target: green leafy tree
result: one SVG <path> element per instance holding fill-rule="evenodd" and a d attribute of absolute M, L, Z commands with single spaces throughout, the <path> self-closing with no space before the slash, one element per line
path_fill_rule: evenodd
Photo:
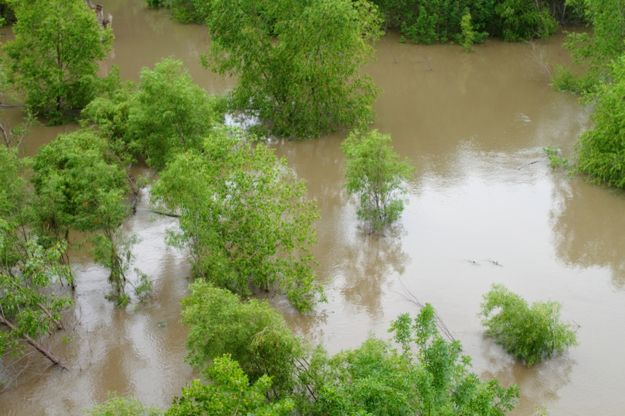
<path fill-rule="evenodd" d="M 465 51 L 469 52 L 473 49 L 473 45 L 476 41 L 478 37 L 473 27 L 472 18 L 470 12 L 467 10 L 465 14 L 462 17 L 460 25 L 461 27 L 461 44 Z"/>
<path fill-rule="evenodd" d="M 191 294 L 182 301 L 182 320 L 189 328 L 187 343 L 189 351 L 188 361 L 196 368 L 202 370 L 207 368 L 211 361 L 224 354 L 230 354 L 234 360 L 238 361 L 243 371 L 249 376 L 251 381 L 255 383 L 261 380 L 258 387 L 269 388 L 263 378 L 266 375 L 270 377 L 273 385 L 271 392 L 275 398 L 293 388 L 294 363 L 302 354 L 302 348 L 298 339 L 293 335 L 280 314 L 263 301 L 253 300 L 244 303 L 235 295 L 226 290 L 213 287 L 201 279 L 191 284 Z"/>
<path fill-rule="evenodd" d="M 88 104 L 82 113 L 82 125 L 95 127 L 98 133 L 109 140 L 111 146 L 120 157 L 127 160 L 130 156 L 143 157 L 152 168 L 162 169 L 175 153 L 191 149 L 200 149 L 204 138 L 209 134 L 212 128 L 223 116 L 217 109 L 220 105 L 218 100 L 208 95 L 204 90 L 194 83 L 180 60 L 166 59 L 155 65 L 154 69 L 142 69 L 139 85 L 122 82 L 116 72 L 109 77 L 107 90 Z"/>
<path fill-rule="evenodd" d="M 322 349 L 317 349 L 311 358 L 308 366 L 299 378 L 306 387 L 303 400 L 297 401 L 301 414 L 320 415 L 432 415 L 503 416 L 515 406 L 518 395 L 517 387 L 503 388 L 495 380 L 483 382 L 471 371 L 469 357 L 461 356 L 461 344 L 457 341 L 447 341 L 438 332 L 434 309 L 427 304 L 415 319 L 403 314 L 392 324 L 391 330 L 395 335 L 395 341 L 402 347 L 400 352 L 390 344 L 377 339 L 370 339 L 354 350 L 342 352 L 330 358 Z"/>
<path fill-rule="evenodd" d="M 252 384 L 237 362 L 231 359 L 229 355 L 216 357 L 204 373 L 210 384 L 205 384 L 196 379 L 188 386 L 183 389 L 182 396 L 176 399 L 165 415 L 170 416 L 221 416 L 244 415 L 267 416 L 284 416 L 292 414 L 294 403 L 290 398 L 271 402 L 266 398 L 270 393 L 272 382 L 270 377 L 263 375 Z"/>
<path fill-rule="evenodd" d="M 537 302 L 529 306 L 525 300 L 500 285 L 494 285 L 492 289 L 485 295 L 481 313 L 487 334 L 512 355 L 526 365 L 531 366 L 555 355 L 561 354 L 569 347 L 576 344 L 576 335 L 569 325 L 561 323 L 559 318 L 561 306 L 555 302 Z"/>
<path fill-rule="evenodd" d="M 110 269 L 110 280 L 114 290 L 113 296 L 123 303 L 127 300 L 125 293 L 126 276 L 124 266 L 129 255 L 121 252 L 115 233 L 128 213 L 129 209 L 126 199 L 128 191 L 127 174 L 118 164 L 112 152 L 108 149 L 106 141 L 90 131 L 83 130 L 60 136 L 42 148 L 36 156 L 33 165 L 34 175 L 32 179 L 37 195 L 38 213 L 45 230 L 56 238 L 68 240 L 69 230 L 95 232 L 96 258 Z"/>
<path fill-rule="evenodd" d="M 9 4 L 13 6 L 17 20 L 13 28 L 15 39 L 6 44 L 5 49 L 7 53 L 9 75 L 12 80 L 25 94 L 28 107 L 34 112 L 55 122 L 60 122 L 66 116 L 83 108 L 95 95 L 98 82 L 97 77 L 98 61 L 104 58 L 110 49 L 112 40 L 112 30 L 100 28 L 94 12 L 88 8 L 83 0 L 14 0 Z"/>
<path fill-rule="evenodd" d="M 369 225 L 373 231 L 379 231 L 399 218 L 404 207 L 402 197 L 405 192 L 405 182 L 411 178 L 413 170 L 409 163 L 401 160 L 391 147 L 391 137 L 374 130 L 368 133 L 354 132 L 343 142 L 343 148 L 346 158 L 346 190 L 353 195 L 358 195 L 360 202 L 358 210 L 358 217 Z"/>
<path fill-rule="evenodd" d="M 296 176 L 283 159 L 278 159 L 269 148 L 261 144 L 254 145 L 240 132 L 223 129 L 215 130 L 205 142 L 202 152 L 186 152 L 175 157 L 161 174 L 153 189 L 154 200 L 179 213 L 182 232 L 172 240 L 189 248 L 193 261 L 195 274 L 215 284 L 243 295 L 251 295 L 250 287 L 256 287 L 266 291 L 275 290 L 286 294 L 292 304 L 301 310 L 309 310 L 321 291 L 314 278 L 310 248 L 315 240 L 313 224 L 318 216 L 315 203 L 306 199 L 306 186 Z"/>
<path fill-rule="evenodd" d="M 594 181 L 625 190 L 625 54 L 614 63 L 612 74 L 613 82 L 609 84 L 604 84 L 599 87 L 597 94 L 597 104 L 593 115 L 594 127 L 581 136 L 578 146 L 578 157 L 576 167 L 579 172 L 588 176 Z"/>
<path fill-rule="evenodd" d="M 53 332 L 61 323 L 61 311 L 70 304 L 70 300 L 57 293 L 54 286 L 69 282 L 71 278 L 68 267 L 62 265 L 61 258 L 64 248 L 63 244 L 56 244 L 48 248 L 42 247 L 33 231 L 31 203 L 32 199 L 22 175 L 26 166 L 24 162 L 18 158 L 15 150 L 0 146 L 0 325 L 0 356 L 10 353 L 18 355 L 23 353 L 23 343 L 28 344 L 43 354 L 55 364 L 61 363 L 52 353 L 38 343 L 38 339 Z"/>
<path fill-rule="evenodd" d="M 303 1 L 281 0 L 243 0 L 235 2 L 227 0 L 213 0 L 208 22 L 212 42 L 208 61 L 211 67 L 219 72 L 236 76 L 239 82 L 231 97 L 233 107 L 253 116 L 257 116 L 273 134 L 286 137 L 313 137 L 332 132 L 344 127 L 353 127 L 372 118 L 372 106 L 376 92 L 371 80 L 361 73 L 361 67 L 373 53 L 371 43 L 381 35 L 377 10 L 365 0 L 311 0 Z"/>
<path fill-rule="evenodd" d="M 560 67 L 555 79 L 555 84 L 558 88 L 580 93 L 593 92 L 601 82 L 609 82 L 611 78 L 612 62 L 625 52 L 625 6 L 621 0 L 568 0 L 569 5 L 583 9 L 586 20 L 592 26 L 592 31 L 578 32 L 568 34 L 565 46 L 570 52 L 576 63 L 581 64 L 584 69 L 583 75 L 576 77 L 566 70 Z"/>
<path fill-rule="evenodd" d="M 159 409 L 145 406 L 136 399 L 113 396 L 105 402 L 101 403 L 86 411 L 86 415 L 91 416 L 160 416 L 164 413 Z"/>
<path fill-rule="evenodd" d="M 413 42 L 429 44 L 438 42 L 442 43 L 452 41 L 462 44 L 465 38 L 462 31 L 466 29 L 466 20 L 463 28 L 463 17 L 470 13 L 476 42 L 480 42 L 488 36 L 500 37 L 509 41 L 518 41 L 546 37 L 552 35 L 558 24 L 548 10 L 561 10 L 565 0 L 540 1 L 530 0 L 372 0 L 379 6 L 385 17 L 386 23 L 389 27 L 400 31 L 403 38 Z"/>

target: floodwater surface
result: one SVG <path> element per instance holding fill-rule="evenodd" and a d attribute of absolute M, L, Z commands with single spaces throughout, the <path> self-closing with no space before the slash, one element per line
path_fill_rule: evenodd
<path fill-rule="evenodd" d="M 532 415 L 543 408 L 551 416 L 625 415 L 625 354 L 621 353 L 625 340 L 625 196 L 549 169 L 542 147 L 550 145 L 572 151 L 577 135 L 589 126 L 589 111 L 568 95 L 555 92 L 548 83 L 555 64 L 568 62 L 559 36 L 526 45 L 489 41 L 467 54 L 455 45 L 419 46 L 402 44 L 391 34 L 377 44 L 375 60 L 365 68 L 382 90 L 376 104 L 375 128 L 392 135 L 394 148 L 416 167 L 401 224 L 381 238 L 369 237 L 359 229 L 354 204 L 343 190 L 344 159 L 340 150 L 341 134 L 310 141 L 276 142 L 275 148 L 308 184 L 310 196 L 317 200 L 321 211 L 316 249 L 318 276 L 325 286 L 328 302 L 320 305 L 310 317 L 297 314 L 280 299 L 273 299 L 293 328 L 313 342 L 321 342 L 332 352 L 357 346 L 370 335 L 388 338 L 386 330 L 398 313 L 417 313 L 416 302 L 433 304 L 448 328 L 462 343 L 478 375 L 521 387 L 521 400 L 513 415 Z M 148 404 L 165 407 L 194 374 L 184 362 L 186 331 L 179 321 L 180 303 L 188 283 L 189 265 L 182 253 L 165 245 L 165 231 L 176 226 L 175 220 L 149 214 L 144 196 L 138 214 L 128 220 L 124 230 L 136 233 L 141 241 L 135 248 L 136 266 L 151 277 L 155 285 L 151 300 L 121 311 L 103 298 L 107 291 L 106 271 L 92 263 L 87 255 L 76 255 L 77 293 L 68 328 L 49 343 L 69 366 L 69 372 L 50 367 L 33 353 L 27 370 L 0 397 L 0 415 L 77 415 L 113 391 L 134 396 Z M 204 27 L 174 24 L 165 12 L 145 9 L 143 0 L 102 2 L 114 16 L 115 48 L 106 66 L 118 65 L 124 78 L 137 80 L 140 69 L 170 55 L 183 60 L 195 81 L 213 93 L 224 93 L 233 83 L 202 68 L 198 60 L 209 44 Z M 549 300 L 561 302 L 563 319 L 578 328 L 578 345 L 562 356 L 529 369 L 516 363 L 484 335 L 478 315 L 481 299 L 493 283 L 501 283 L 530 301 Z M 31 154 L 60 130 L 37 126 L 24 141 L 24 154 Z M 19 110 L 3 111 L 3 120 L 10 124 L 19 121 Z"/>

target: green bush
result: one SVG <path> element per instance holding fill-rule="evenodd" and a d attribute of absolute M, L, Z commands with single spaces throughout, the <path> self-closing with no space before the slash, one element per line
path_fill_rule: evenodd
<path fill-rule="evenodd" d="M 498 37 L 511 41 L 516 41 L 547 37 L 553 33 L 557 25 L 556 21 L 549 13 L 550 2 L 537 2 L 533 0 L 372 0 L 380 7 L 388 27 L 399 30 L 405 39 L 418 43 L 432 44 L 430 43 L 454 41 L 464 45 L 467 38 L 463 33 L 463 17 L 470 14 L 472 29 L 475 34 L 474 42 L 480 42 L 488 35 Z M 464 31 L 468 30 L 465 17 Z"/>
<path fill-rule="evenodd" d="M 594 181 L 625 190 L 625 54 L 613 64 L 612 73 L 613 83 L 604 84 L 599 87 L 597 94 L 597 104 L 593 115 L 594 127 L 581 136 L 578 146 L 577 170 L 581 173 L 587 175 Z"/>
<path fill-rule="evenodd" d="M 495 285 L 484 297 L 481 312 L 487 335 L 491 337 L 508 352 L 526 365 L 530 366 L 562 353 L 569 347 L 576 344 L 576 335 L 569 325 L 560 322 L 560 305 L 555 302 L 536 302 L 530 306 L 525 300 L 500 285 Z"/>
<path fill-rule="evenodd" d="M 191 294 L 182 301 L 182 322 L 190 328 L 187 340 L 189 352 L 188 359 L 191 365 L 202 371 L 208 368 L 212 360 L 224 354 L 230 354 L 233 359 L 239 362 L 241 368 L 249 377 L 251 382 L 255 382 L 265 375 L 270 376 L 276 393 L 290 391 L 294 381 L 294 360 L 303 355 L 299 339 L 293 335 L 281 315 L 265 301 L 253 300 L 246 302 L 241 301 L 238 296 L 226 290 L 213 287 L 201 279 L 191 284 Z"/>

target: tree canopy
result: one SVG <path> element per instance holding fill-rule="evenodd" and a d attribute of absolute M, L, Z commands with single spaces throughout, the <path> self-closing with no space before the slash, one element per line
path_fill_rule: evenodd
<path fill-rule="evenodd" d="M 182 151 L 201 148 L 203 140 L 222 118 L 219 108 L 219 100 L 210 96 L 193 81 L 181 61 L 168 58 L 156 64 L 153 69 L 145 68 L 141 71 L 140 82 L 136 85 L 129 83 L 123 83 L 115 73 L 107 80 L 110 84 L 101 95 L 88 104 L 82 113 L 82 124 L 94 127 L 99 134 L 107 138 L 118 155 L 124 159 L 130 156 L 142 158 L 152 167 L 158 170 L 163 169 L 168 161 L 177 153 Z"/>
<path fill-rule="evenodd" d="M 76 115 L 96 94 L 98 81 L 97 76 L 98 62 L 105 57 L 110 49 L 112 41 L 112 30 L 101 28 L 93 11 L 88 8 L 83 0 L 14 0 L 10 3 L 14 9 L 17 20 L 13 27 L 14 39 L 6 44 L 5 49 L 7 53 L 9 76 L 26 97 L 26 103 L 32 111 L 54 122 L 60 122 L 68 116 Z"/>
<path fill-rule="evenodd" d="M 309 310 L 320 292 L 313 273 L 313 259 L 310 253 L 310 248 L 316 237 L 313 225 L 318 216 L 315 203 L 307 199 L 305 185 L 287 165 L 285 160 L 277 158 L 269 148 L 262 144 L 253 145 L 242 132 L 226 129 L 214 130 L 205 141 L 201 152 L 193 151 L 178 154 L 161 174 L 153 189 L 154 200 L 179 213 L 182 232 L 174 240 L 190 248 L 195 274 L 215 284 L 243 295 L 251 295 L 251 287 L 285 293 L 292 304 L 301 310 Z"/>
<path fill-rule="evenodd" d="M 224 0 L 214 0 L 207 20 L 212 42 L 208 59 L 209 66 L 221 73 L 235 75 L 239 81 L 231 96 L 231 106 L 247 115 L 259 118 L 271 133 L 279 136 L 303 138 L 319 136 L 343 128 L 349 128 L 372 119 L 372 106 L 376 93 L 371 80 L 360 72 L 361 67 L 373 53 L 371 43 L 381 36 L 379 16 L 375 7 L 363 0 L 311 0 L 303 1 L 281 0 L 243 0 L 235 2 Z"/>
<path fill-rule="evenodd" d="M 399 218 L 404 207 L 402 198 L 405 191 L 405 181 L 410 179 L 413 169 L 406 161 L 402 161 L 391 147 L 391 137 L 374 130 L 367 133 L 356 131 L 350 134 L 343 144 L 343 148 L 346 158 L 346 188 L 349 193 L 359 197 L 358 217 L 367 223 L 373 231 L 379 231 Z"/>
<path fill-rule="evenodd" d="M 39 150 L 33 165 L 34 174 L 32 179 L 38 199 L 37 211 L 45 231 L 57 239 L 67 240 L 70 230 L 95 232 L 95 250 L 96 258 L 111 270 L 110 279 L 114 290 L 113 297 L 125 303 L 124 287 L 126 283 L 124 260 L 128 256 L 120 253 L 116 232 L 130 211 L 127 199 L 129 189 L 127 175 L 124 169 L 120 166 L 104 140 L 89 130 L 82 130 L 60 136 Z"/>
<path fill-rule="evenodd" d="M 294 388 L 294 360 L 301 356 L 303 352 L 299 340 L 293 335 L 280 314 L 263 301 L 255 300 L 243 302 L 235 295 L 223 289 L 215 288 L 201 279 L 191 285 L 191 294 L 182 301 L 183 308 L 182 317 L 183 323 L 189 327 L 188 343 L 189 355 L 188 360 L 196 368 L 203 370 L 209 367 L 210 361 L 224 354 L 230 354 L 232 359 L 236 360 L 252 382 L 256 382 L 265 375 L 271 376 L 274 396 Z M 261 385 L 267 384 L 263 381 Z"/>

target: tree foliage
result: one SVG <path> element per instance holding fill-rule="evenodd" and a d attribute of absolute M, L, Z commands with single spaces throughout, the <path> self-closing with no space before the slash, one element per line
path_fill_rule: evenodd
<path fill-rule="evenodd" d="M 177 398 L 167 412 L 166 416 L 221 416 L 244 415 L 267 416 L 284 416 L 292 414 L 294 404 L 291 399 L 284 399 L 271 402 L 266 398 L 270 395 L 272 382 L 270 377 L 263 375 L 250 385 L 248 376 L 244 373 L 239 364 L 228 355 L 224 355 L 215 358 L 210 366 L 206 369 L 205 374 L 210 383 L 206 384 L 196 380 L 183 389 L 181 397 Z"/>
<path fill-rule="evenodd" d="M 586 93 L 593 92 L 600 83 L 611 81 L 613 61 L 625 52 L 625 4 L 620 0 L 568 0 L 571 6 L 581 8 L 588 23 L 592 26 L 592 31 L 576 32 L 568 34 L 565 45 L 577 63 L 582 65 L 585 69 L 581 76 L 576 77 L 570 72 L 560 68 L 555 80 L 555 84 L 558 88 L 580 93 Z"/>
<path fill-rule="evenodd" d="M 409 163 L 401 160 L 391 147 L 391 137 L 374 130 L 367 133 L 357 131 L 352 133 L 343 144 L 343 148 L 346 158 L 346 188 L 349 193 L 359 197 L 358 217 L 369 225 L 373 231 L 379 231 L 399 218 L 404 207 L 402 196 L 405 192 L 405 181 L 410 179 L 413 170 Z"/>
<path fill-rule="evenodd" d="M 561 323 L 559 318 L 561 306 L 555 302 L 537 302 L 530 305 L 523 299 L 500 285 L 494 285 L 490 292 L 485 295 L 481 313 L 487 334 L 512 355 L 526 365 L 530 366 L 562 353 L 569 347 L 576 344 L 576 335 L 569 325 Z"/>
<path fill-rule="evenodd" d="M 23 343 L 28 341 L 33 347 L 37 339 L 54 331 L 60 323 L 62 310 L 70 304 L 70 300 L 63 296 L 58 295 L 55 286 L 69 282 L 71 278 L 68 267 L 62 264 L 61 257 L 65 247 L 61 242 L 48 247 L 42 246 L 33 232 L 31 209 L 32 198 L 28 190 L 26 181 L 22 178 L 24 163 L 18 158 L 15 150 L 0 146 L 0 325 L 0 357 L 8 352 L 20 355 L 23 351 Z"/>
<path fill-rule="evenodd" d="M 294 360 L 301 356 L 302 352 L 300 342 L 290 331 L 280 314 L 263 301 L 253 300 L 242 302 L 237 296 L 223 289 L 215 288 L 201 279 L 191 285 L 191 294 L 183 300 L 182 321 L 190 328 L 187 340 L 189 352 L 188 360 L 196 368 L 201 370 L 206 369 L 212 360 L 224 354 L 230 354 L 233 359 L 239 362 L 242 369 L 250 378 L 251 382 L 256 382 L 266 375 L 270 376 L 273 384 L 273 395 L 279 395 L 293 387 Z M 259 386 L 268 387 L 265 380 Z"/>
<path fill-rule="evenodd" d="M 593 115 L 594 127 L 581 136 L 578 146 L 578 158 L 576 167 L 578 171 L 586 175 L 597 182 L 625 190 L 625 54 L 613 64 L 612 73 L 613 83 L 604 84 L 600 86 L 596 95 L 597 99 L 597 104 Z"/>
<path fill-rule="evenodd" d="M 461 344 L 457 341 L 447 341 L 437 331 L 434 308 L 427 304 L 415 319 L 403 314 L 392 324 L 391 330 L 395 335 L 395 341 L 402 347 L 400 352 L 390 344 L 376 339 L 370 339 L 354 350 L 342 352 L 330 358 L 320 348 L 315 352 L 306 371 L 302 375 L 303 382 L 310 386 L 314 399 L 302 403 L 303 414 L 318 415 L 440 415 L 503 416 L 514 407 L 518 393 L 517 387 L 503 388 L 495 381 L 482 382 L 470 369 L 470 358 L 461 355 Z"/>
<path fill-rule="evenodd" d="M 258 117 L 273 134 L 286 137 L 315 137 L 345 127 L 349 128 L 371 119 L 375 89 L 370 79 L 359 70 L 373 52 L 371 44 L 381 35 L 377 10 L 364 0 L 309 0 L 303 1 L 281 0 L 243 0 L 235 2 L 227 0 L 213 0 L 208 22 L 212 42 L 208 60 L 211 67 L 221 73 L 236 75 L 238 83 L 231 96 L 233 108 Z"/>
<path fill-rule="evenodd" d="M 283 159 L 277 159 L 272 151 L 262 144 L 252 145 L 241 132 L 221 129 L 214 131 L 206 141 L 202 152 L 192 151 L 180 154 L 168 165 L 153 188 L 154 198 L 173 210 L 179 210 L 182 233 L 174 240 L 189 247 L 193 260 L 195 274 L 215 284 L 243 295 L 251 295 L 250 286 L 268 291 L 274 289 L 286 294 L 293 305 L 302 310 L 309 310 L 320 292 L 314 278 L 310 248 L 315 239 L 313 224 L 318 216 L 315 203 L 306 199 L 306 186 L 296 176 Z"/>
<path fill-rule="evenodd" d="M 163 169 L 172 156 L 181 151 L 192 149 L 200 149 L 204 138 L 208 135 L 214 124 L 220 121 L 221 115 L 217 110 L 218 100 L 210 96 L 201 88 L 195 84 L 181 62 L 177 60 L 168 58 L 156 64 L 154 69 L 142 69 L 140 82 L 135 86 L 129 83 L 122 83 L 117 76 L 112 76 L 107 93 L 101 95 L 91 102 L 82 112 L 83 124 L 95 127 L 101 135 L 109 139 L 114 150 L 124 158 L 130 154 L 145 159 L 150 166 L 156 169 Z"/>
<path fill-rule="evenodd" d="M 100 27 L 92 10 L 88 8 L 83 0 L 14 0 L 9 3 L 13 6 L 17 20 L 13 28 L 15 39 L 7 43 L 5 47 L 9 61 L 8 67 L 10 78 L 26 94 L 26 103 L 32 111 L 55 122 L 60 122 L 65 117 L 83 108 L 95 95 L 97 88 L 98 61 L 104 58 L 110 49 L 112 40 L 112 31 Z"/>
<path fill-rule="evenodd" d="M 119 166 L 115 157 L 108 148 L 106 141 L 90 131 L 83 130 L 58 137 L 39 151 L 35 158 L 33 166 L 34 174 L 32 179 L 37 195 L 38 213 L 45 230 L 56 238 L 67 239 L 70 230 L 95 232 L 96 257 L 111 270 L 110 278 L 114 291 L 113 296 L 119 300 L 126 299 L 124 290 L 126 279 L 124 266 L 127 255 L 120 252 L 115 233 L 129 212 L 127 200 L 128 185 L 126 172 Z"/>
<path fill-rule="evenodd" d="M 528 0 L 373 0 L 380 8 L 384 14 L 387 26 L 400 31 L 404 38 L 414 42 L 427 44 L 453 41 L 463 44 L 462 21 L 464 15 L 470 14 L 475 32 L 475 41 L 481 41 L 488 35 L 502 38 L 509 41 L 515 41 L 546 37 L 552 34 L 556 27 L 556 22 L 549 12 L 548 6 L 553 2 Z"/>

